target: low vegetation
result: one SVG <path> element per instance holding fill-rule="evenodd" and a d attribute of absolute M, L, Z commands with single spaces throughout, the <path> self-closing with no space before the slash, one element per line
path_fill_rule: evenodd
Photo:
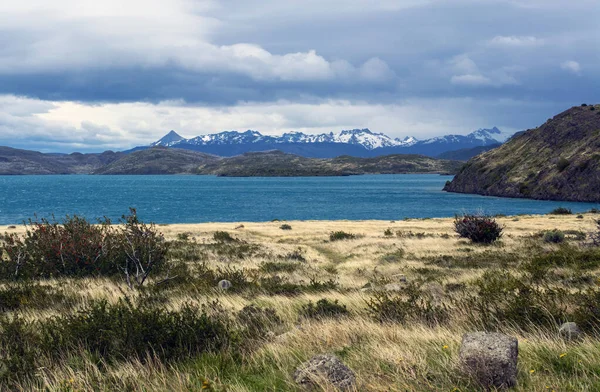
<path fill-rule="evenodd" d="M 245 223 L 245 230 L 233 231 L 235 224 L 173 225 L 159 228 L 139 221 L 134 210 L 117 225 L 105 221 L 95 225 L 77 216 L 59 221 L 35 220 L 4 235 L 1 240 L 0 311 L 0 389 L 65 391 L 84 390 L 301 390 L 292 377 L 297 365 L 316 354 L 334 354 L 356 372 L 359 390 L 389 391 L 420 390 L 478 390 L 472 380 L 464 375 L 457 360 L 461 334 L 478 330 L 501 331 L 519 338 L 519 371 L 516 390 L 599 390 L 600 332 L 600 227 L 591 213 L 578 220 L 574 215 L 505 217 L 461 216 L 456 218 L 383 222 L 293 222 L 294 232 L 282 232 L 280 222 Z M 566 321 L 576 322 L 585 336 L 581 341 L 564 342 L 557 328 Z M 464 225 L 473 236 L 461 235 Z M 403 235 L 384 235 L 386 230 Z"/>

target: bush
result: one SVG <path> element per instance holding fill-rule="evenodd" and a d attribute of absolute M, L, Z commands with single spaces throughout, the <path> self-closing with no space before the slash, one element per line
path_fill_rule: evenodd
<path fill-rule="evenodd" d="M 338 303 L 338 300 L 332 301 L 324 298 L 317 301 L 315 305 L 312 301 L 301 307 L 300 314 L 302 317 L 315 319 L 330 318 L 337 318 L 348 315 L 351 313 L 347 310 L 346 306 Z"/>
<path fill-rule="evenodd" d="M 560 243 L 564 242 L 565 238 L 565 234 L 561 231 L 556 229 L 555 230 L 549 231 L 544 232 L 543 238 L 544 242 L 549 243 Z"/>
<path fill-rule="evenodd" d="M 389 228 L 387 228 L 384 232 L 384 236 L 386 237 L 390 237 L 394 235 L 393 231 Z"/>
<path fill-rule="evenodd" d="M 566 307 L 567 293 L 563 290 L 534 284 L 523 277 L 519 277 L 508 272 L 496 271 L 486 271 L 483 276 L 475 281 L 476 294 L 466 300 L 465 309 L 469 309 L 469 315 L 474 323 L 481 323 L 484 328 L 495 328 L 499 322 L 516 325 L 526 330 L 536 326 L 555 327 L 556 323 L 566 319 Z"/>
<path fill-rule="evenodd" d="M 234 242 L 238 241 L 238 240 L 231 236 L 228 232 L 222 231 L 216 231 L 213 235 L 214 242 L 215 241 L 219 243 L 225 243 Z"/>
<path fill-rule="evenodd" d="M 66 300 L 65 295 L 58 289 L 54 287 L 37 284 L 19 282 L 7 284 L 0 289 L 0 312 L 13 311 L 18 309 L 29 308 L 41 309 L 46 307 L 59 305 Z"/>
<path fill-rule="evenodd" d="M 430 294 L 422 291 L 417 283 L 410 283 L 401 294 L 391 294 L 384 291 L 375 293 L 367 302 L 367 311 L 370 316 L 377 321 L 382 322 L 398 322 L 402 323 L 411 322 L 421 322 L 431 326 L 441 324 L 448 320 L 449 316 L 449 312 L 446 306 L 435 304 Z"/>
<path fill-rule="evenodd" d="M 56 276 L 85 276 L 97 274 L 116 274 L 118 271 L 114 262 L 110 238 L 113 234 L 108 222 L 103 222 L 99 225 L 93 225 L 84 218 L 76 216 L 67 216 L 62 224 L 43 218 L 38 221 L 29 220 L 24 238 L 14 233 L 10 234 L 6 233 L 1 239 L 3 249 L 8 258 L 7 263 L 3 263 L 2 278 L 21 277 L 35 278 L 39 277 L 48 278 Z"/>
<path fill-rule="evenodd" d="M 115 233 L 109 238 L 113 240 L 113 247 L 117 252 L 115 261 L 117 262 L 118 267 L 124 274 L 126 282 L 130 287 L 137 286 L 142 286 L 150 275 L 150 273 L 159 272 L 164 268 L 167 262 L 167 258 L 168 246 L 162 234 L 157 231 L 154 224 L 147 224 L 140 221 L 137 216 L 135 209 L 131 209 L 131 214 L 123 217 L 124 224 L 123 229 Z"/>
<path fill-rule="evenodd" d="M 401 248 L 386 254 L 381 257 L 381 262 L 388 263 L 394 263 L 398 262 L 402 260 L 405 254 L 405 250 Z"/>
<path fill-rule="evenodd" d="M 292 229 L 291 225 L 287 224 L 282 224 L 280 227 L 281 230 L 292 230 Z"/>
<path fill-rule="evenodd" d="M 476 243 L 482 243 L 489 244 L 499 239 L 502 235 L 503 228 L 492 217 L 480 215 L 464 215 L 455 217 L 454 225 L 455 230 L 461 238 L 467 238 Z"/>
<path fill-rule="evenodd" d="M 136 304 L 126 299 L 110 305 L 106 300 L 92 302 L 88 307 L 73 314 L 56 316 L 36 321 L 25 321 L 19 317 L 9 318 L 0 318 L 0 385 L 9 390 L 16 390 L 21 388 L 9 388 L 12 382 L 18 383 L 19 379 L 32 375 L 41 365 L 40 361 L 54 360 L 59 361 L 66 357 L 79 354 L 83 350 L 91 355 L 97 363 L 108 363 L 124 360 L 139 360 L 143 362 L 154 357 L 166 361 L 187 359 L 208 352 L 217 352 L 228 349 L 234 357 L 239 351 L 239 334 L 225 315 L 211 315 L 206 307 L 199 308 L 185 303 L 177 312 Z"/>
<path fill-rule="evenodd" d="M 137 217 L 135 209 L 131 209 L 130 214 L 122 218 L 123 225 L 114 228 L 109 220 L 102 221 L 97 225 L 92 224 L 84 218 L 76 216 L 67 216 L 62 224 L 54 220 L 42 219 L 38 221 L 29 220 L 24 238 L 16 234 L 4 234 L 0 239 L 2 244 L 0 251 L 6 254 L 8 260 L 0 265 L 0 277 L 5 279 L 24 278 L 47 278 L 65 276 L 109 276 L 123 273 L 127 282 L 130 286 L 143 284 L 151 273 L 158 272 L 165 266 L 168 247 L 163 235 L 157 231 L 155 225 L 142 223 Z"/>
<path fill-rule="evenodd" d="M 263 339 L 266 337 L 268 332 L 272 332 L 283 323 L 281 319 L 273 308 L 260 308 L 253 305 L 248 305 L 238 312 L 237 317 L 238 323 L 245 338 L 252 339 Z"/>
<path fill-rule="evenodd" d="M 568 215 L 572 214 L 572 210 L 564 207 L 559 207 L 557 208 L 556 208 L 550 212 L 549 213 L 549 214 L 554 215 Z"/>
<path fill-rule="evenodd" d="M 569 160 L 568 160 L 565 158 L 560 158 L 557 163 L 557 169 L 561 172 L 565 170 L 570 164 Z"/>
<path fill-rule="evenodd" d="M 148 354 L 167 360 L 186 358 L 204 352 L 214 352 L 229 346 L 232 342 L 230 327 L 222 318 L 210 317 L 205 309 L 201 309 L 193 305 L 185 304 L 177 311 L 169 311 L 162 308 L 154 308 L 141 304 L 135 304 L 126 299 L 111 305 L 104 300 L 92 303 L 88 308 L 74 314 L 54 317 L 37 325 L 41 331 L 42 346 L 48 351 L 60 355 L 62 350 L 76 350 L 81 347 L 103 358 L 110 359 L 136 359 L 145 360 Z"/>
<path fill-rule="evenodd" d="M 330 241 L 347 240 L 355 239 L 356 235 L 355 234 L 347 233 L 343 231 L 338 231 L 334 232 L 331 232 L 329 237 Z"/>

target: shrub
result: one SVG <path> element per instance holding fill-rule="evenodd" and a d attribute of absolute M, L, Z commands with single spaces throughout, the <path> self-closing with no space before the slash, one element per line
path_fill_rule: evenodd
<path fill-rule="evenodd" d="M 301 307 L 300 313 L 301 317 L 317 319 L 326 318 L 337 318 L 348 315 L 351 313 L 347 310 L 346 306 L 338 303 L 338 300 L 331 301 L 324 298 L 319 300 L 315 303 L 311 302 Z"/>
<path fill-rule="evenodd" d="M 549 231 L 544 232 L 543 237 L 544 242 L 549 243 L 560 243 L 564 242 L 565 238 L 565 234 L 561 231 L 556 229 L 555 230 Z"/>
<path fill-rule="evenodd" d="M 228 232 L 222 231 L 216 231 L 213 235 L 214 242 L 215 241 L 219 243 L 225 243 L 234 242 L 238 241 L 238 240 L 231 236 Z"/>
<path fill-rule="evenodd" d="M 262 308 L 252 305 L 248 305 L 238 312 L 237 317 L 238 324 L 240 325 L 244 337 L 248 339 L 264 339 L 269 331 L 270 333 L 283 323 L 281 319 L 273 308 Z"/>
<path fill-rule="evenodd" d="M 381 262 L 388 263 L 395 263 L 401 261 L 404 256 L 405 252 L 404 249 L 401 248 L 386 254 L 381 257 Z"/>
<path fill-rule="evenodd" d="M 287 224 L 282 224 L 280 227 L 281 230 L 292 230 L 292 229 L 291 225 Z"/>
<path fill-rule="evenodd" d="M 566 319 L 566 308 L 567 292 L 561 289 L 557 289 L 543 285 L 534 284 L 525 277 L 520 277 L 506 271 L 487 271 L 474 282 L 475 293 L 469 295 L 461 304 L 464 309 L 468 309 L 468 316 L 474 324 L 492 329 L 497 327 L 499 322 L 515 325 L 526 330 L 534 329 L 538 326 L 555 327 L 556 323 Z"/>
<path fill-rule="evenodd" d="M 443 305 L 435 304 L 430 294 L 422 291 L 418 285 L 414 283 L 410 283 L 401 294 L 391 294 L 385 291 L 377 292 L 367 301 L 367 311 L 370 316 L 377 321 L 382 322 L 398 322 L 402 323 L 411 322 L 421 322 L 431 326 L 443 323 L 449 319 L 449 310 Z"/>
<path fill-rule="evenodd" d="M 3 249 L 8 258 L 7 263 L 3 263 L 2 278 L 17 277 L 42 277 L 47 278 L 55 276 L 85 276 L 95 274 L 113 274 L 118 273 L 112 257 L 110 244 L 107 240 L 113 233 L 109 226 L 109 222 L 104 222 L 100 225 L 93 225 L 82 217 L 74 216 L 67 216 L 62 224 L 43 218 L 38 221 L 29 220 L 24 238 L 15 233 L 9 234 L 4 234 L 1 239 Z"/>
<path fill-rule="evenodd" d="M 572 210 L 564 207 L 559 207 L 557 208 L 556 208 L 550 212 L 549 213 L 549 214 L 554 215 L 568 215 L 572 214 Z"/>
<path fill-rule="evenodd" d="M 154 224 L 147 224 L 140 221 L 137 216 L 135 209 L 131 209 L 131 214 L 127 216 L 123 216 L 124 224 L 122 230 L 110 237 L 114 240 L 114 245 L 118 253 L 117 260 L 122 259 L 124 260 L 119 267 L 124 274 L 126 282 L 130 287 L 143 285 L 151 273 L 156 272 L 160 272 L 165 266 L 167 259 L 168 246 L 162 234 L 157 231 Z"/>
<path fill-rule="evenodd" d="M 178 233 L 176 237 L 177 237 L 178 240 L 184 242 L 189 241 L 190 237 L 190 233 L 185 232 L 183 233 Z"/>
<path fill-rule="evenodd" d="M 66 300 L 65 295 L 58 289 L 54 287 L 37 284 L 20 282 L 7 284 L 0 289 L 0 312 L 12 311 L 24 308 L 42 308 L 59 304 Z"/>
<path fill-rule="evenodd" d="M 556 165 L 558 170 L 561 172 L 565 170 L 570 164 L 569 160 L 568 160 L 565 158 L 561 157 L 558 161 Z"/>
<path fill-rule="evenodd" d="M 2 245 L 0 252 L 4 251 L 8 260 L 0 265 L 0 278 L 45 278 L 65 276 L 109 276 L 123 273 L 127 282 L 130 286 L 143 284 L 151 273 L 160 271 L 165 266 L 168 247 L 163 235 L 157 231 L 155 225 L 142 223 L 137 217 L 135 209 L 130 209 L 130 215 L 123 216 L 123 226 L 113 227 L 109 220 L 101 221 L 99 225 L 93 225 L 84 218 L 76 216 L 67 216 L 62 224 L 54 220 L 42 219 L 38 221 L 29 220 L 24 238 L 16 234 L 5 234 L 0 238 Z"/>
<path fill-rule="evenodd" d="M 302 262 L 306 262 L 306 258 L 304 256 L 304 251 L 300 247 L 290 252 L 285 255 L 280 255 L 279 258 L 289 260 L 297 261 Z"/>
<path fill-rule="evenodd" d="M 394 235 L 394 234 L 390 228 L 387 228 L 384 232 L 384 236 L 386 237 L 390 237 Z"/>
<path fill-rule="evenodd" d="M 42 346 L 49 352 L 60 354 L 60 350 L 76 350 L 80 346 L 102 358 L 111 359 L 135 358 L 143 361 L 149 354 L 167 360 L 185 358 L 204 352 L 218 351 L 230 345 L 232 341 L 229 325 L 221 318 L 209 316 L 206 310 L 185 303 L 178 311 L 169 311 L 162 308 L 149 307 L 143 304 L 135 304 L 126 299 L 111 305 L 104 300 L 92 303 L 87 309 L 70 315 L 56 316 L 47 321 L 40 323 Z"/>
<path fill-rule="evenodd" d="M 338 231 L 334 232 L 331 232 L 329 237 L 330 241 L 347 240 L 355 239 L 356 235 L 351 233 L 347 233 L 343 231 Z"/>
<path fill-rule="evenodd" d="M 597 228 L 595 232 L 590 233 L 590 237 L 594 246 L 600 246 L 600 220 L 595 220 Z"/>
<path fill-rule="evenodd" d="M 283 272 L 290 273 L 296 271 L 300 267 L 300 263 L 286 262 L 265 262 L 260 265 L 260 270 L 266 273 L 274 273 Z"/>
<path fill-rule="evenodd" d="M 455 217 L 454 225 L 455 230 L 461 238 L 467 238 L 476 243 L 484 243 L 489 244 L 499 239 L 502 235 L 503 228 L 492 217 L 480 215 L 464 215 Z"/>

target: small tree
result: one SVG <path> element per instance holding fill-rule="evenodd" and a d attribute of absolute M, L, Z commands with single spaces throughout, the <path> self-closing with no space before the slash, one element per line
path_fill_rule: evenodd
<path fill-rule="evenodd" d="M 456 216 L 454 223 L 455 230 L 461 238 L 467 238 L 476 243 L 484 243 L 489 244 L 499 239 L 502 235 L 503 228 L 492 217 L 484 215 L 473 215 L 467 214 L 462 216 Z"/>
<path fill-rule="evenodd" d="M 135 209 L 131 208 L 129 216 L 123 216 L 124 224 L 123 231 L 117 236 L 118 242 L 117 249 L 122 250 L 123 265 L 121 268 L 125 276 L 125 279 L 129 287 L 138 286 L 142 286 L 151 272 L 157 272 L 165 265 L 168 247 L 163 235 L 157 231 L 154 224 L 147 224 L 140 221 L 139 220 Z"/>

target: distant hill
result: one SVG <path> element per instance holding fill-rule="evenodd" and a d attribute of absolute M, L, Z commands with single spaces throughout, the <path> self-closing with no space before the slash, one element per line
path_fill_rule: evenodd
<path fill-rule="evenodd" d="M 120 159 L 93 171 L 93 174 L 155 174 L 194 174 L 198 166 L 202 165 L 208 162 L 220 161 L 220 158 L 212 155 L 181 149 L 161 147 L 154 147 L 149 149 L 135 152 L 126 155 Z"/>
<path fill-rule="evenodd" d="M 248 153 L 232 157 L 223 157 L 182 149 L 157 146 L 127 154 L 123 153 L 106 152 L 101 154 L 85 154 L 75 153 L 67 155 L 55 154 L 44 154 L 39 152 L 0 147 L 0 174 L 22 175 L 35 174 L 77 174 L 130 175 L 165 174 L 192 174 L 226 176 L 337 176 L 361 174 L 396 173 L 455 173 L 462 166 L 461 162 L 441 160 L 415 155 L 395 155 L 372 158 L 360 158 L 345 156 L 333 159 L 311 158 L 275 151 Z"/>
<path fill-rule="evenodd" d="M 467 161 L 472 158 L 484 152 L 491 150 L 500 146 L 502 144 L 498 143 L 485 146 L 480 146 L 472 148 L 462 149 L 444 152 L 436 157 L 442 159 L 454 160 L 461 161 Z"/>
<path fill-rule="evenodd" d="M 86 174 L 98 169 L 117 160 L 127 155 L 126 154 L 109 151 L 99 154 L 83 154 L 79 153 L 65 154 L 45 154 L 38 152 L 11 148 L 9 147 L 0 147 L 0 175 L 65 174 Z"/>
<path fill-rule="evenodd" d="M 559 114 L 539 127 L 516 135 L 503 145 L 470 160 L 459 173 L 444 189 L 451 192 L 472 193 L 488 195 L 539 199 L 600 202 L 600 105 L 581 105 Z"/>
<path fill-rule="evenodd" d="M 508 135 L 501 132 L 497 127 L 490 129 L 481 129 L 466 135 L 449 135 L 423 140 L 419 140 L 413 137 L 407 137 L 403 139 L 393 139 L 381 133 L 374 133 L 367 129 L 346 130 L 335 133 L 328 133 L 317 135 L 309 135 L 299 132 L 286 133 L 281 136 L 262 135 L 258 132 L 249 130 L 244 132 L 230 131 L 194 137 L 187 139 L 172 131 L 159 140 L 146 147 L 138 147 L 128 152 L 135 151 L 155 146 L 160 146 L 185 149 L 223 156 L 233 156 L 253 152 L 276 150 L 306 157 L 321 158 L 331 158 L 343 155 L 348 155 L 358 157 L 372 157 L 384 155 L 403 154 L 419 154 L 433 157 L 448 151 L 494 145 L 505 141 Z"/>
<path fill-rule="evenodd" d="M 427 157 L 415 155 L 392 155 L 373 158 L 361 158 L 346 156 L 331 159 L 315 158 L 308 158 L 276 151 L 249 153 L 234 157 L 224 158 L 218 161 L 209 162 L 199 167 L 197 171 L 200 174 L 212 174 L 220 176 L 242 177 L 263 176 L 282 177 L 305 176 L 338 176 L 368 174 L 430 173 L 456 173 L 463 163 L 452 161 L 438 160 Z"/>

